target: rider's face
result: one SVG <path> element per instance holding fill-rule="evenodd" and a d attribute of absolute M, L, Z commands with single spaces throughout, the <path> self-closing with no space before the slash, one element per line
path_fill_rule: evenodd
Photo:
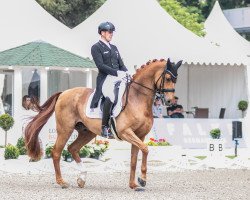
<path fill-rule="evenodd" d="M 111 31 L 102 31 L 101 34 L 102 38 L 108 42 L 110 42 L 112 40 L 113 32 Z"/>

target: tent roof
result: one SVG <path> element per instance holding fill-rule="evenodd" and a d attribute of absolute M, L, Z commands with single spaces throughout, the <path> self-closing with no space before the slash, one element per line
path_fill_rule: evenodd
<path fill-rule="evenodd" d="M 14 48 L 0 52 L 0 65 L 5 66 L 39 66 L 44 67 L 48 66 L 53 67 L 73 67 L 92 68 L 96 67 L 95 66 L 92 60 L 86 59 L 57 47 L 47 43 L 40 41 L 36 41 L 38 42 L 33 42 Z"/>
<path fill-rule="evenodd" d="M 92 45 L 99 40 L 99 36 L 97 30 L 98 25 L 104 21 L 111 21 L 116 27 L 116 31 L 114 34 L 112 43 L 116 44 L 120 51 L 125 63 L 129 68 L 133 68 L 133 65 L 142 65 L 150 59 L 159 58 L 169 58 L 174 61 L 183 60 L 188 63 L 201 64 L 229 64 L 233 65 L 242 63 L 242 59 L 222 50 L 220 47 L 212 44 L 204 39 L 197 36 L 182 26 L 167 13 L 159 4 L 156 0 L 107 0 L 96 12 L 83 22 L 73 29 L 73 38 L 77 41 L 71 49 L 75 53 L 91 57 L 90 50 Z"/>
<path fill-rule="evenodd" d="M 41 40 L 46 41 L 57 46 L 67 49 L 64 45 L 65 38 L 68 33 L 71 30 L 56 19 L 45 10 L 34 0 L 1 0 L 0 3 L 0 51 L 1 51 L 21 45 L 32 41 Z"/>
<path fill-rule="evenodd" d="M 208 40 L 226 49 L 231 49 L 231 51 L 250 56 L 250 43 L 237 33 L 228 21 L 224 15 L 222 10 L 218 2 L 217 0 L 210 14 L 205 23 L 205 28 L 207 33 L 205 37 Z"/>

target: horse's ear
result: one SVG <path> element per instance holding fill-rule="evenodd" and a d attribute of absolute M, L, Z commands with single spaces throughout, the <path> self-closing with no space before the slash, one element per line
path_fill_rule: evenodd
<path fill-rule="evenodd" d="M 169 70 L 172 66 L 172 65 L 169 58 L 168 58 L 167 63 L 167 67 Z"/>
<path fill-rule="evenodd" d="M 177 71 L 178 69 L 182 64 L 183 61 L 182 60 L 180 61 L 174 66 L 176 69 Z"/>

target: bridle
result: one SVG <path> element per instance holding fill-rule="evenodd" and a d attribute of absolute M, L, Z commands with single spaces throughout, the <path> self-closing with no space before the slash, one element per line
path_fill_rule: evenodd
<path fill-rule="evenodd" d="M 160 97 L 162 101 L 163 104 L 165 104 L 164 97 L 163 93 L 174 93 L 175 91 L 175 89 L 174 88 L 168 89 L 164 88 L 165 80 L 165 76 L 166 74 L 170 74 L 171 76 L 170 80 L 172 80 L 172 82 L 176 83 L 177 77 L 177 72 L 176 75 L 172 73 L 170 69 L 168 68 L 168 64 L 167 62 L 166 66 L 154 85 L 154 87 L 153 89 L 146 86 L 133 80 L 127 75 L 126 80 L 127 80 L 126 87 L 126 98 L 125 105 L 122 110 L 124 110 L 128 102 L 128 96 L 130 88 L 133 82 L 134 83 L 140 86 L 153 92 L 154 96 L 156 95 Z M 157 85 L 160 80 L 161 80 L 159 89 L 158 87 L 157 89 Z"/>
<path fill-rule="evenodd" d="M 153 92 L 155 94 L 157 94 L 161 96 L 161 95 L 165 93 L 170 92 L 174 93 L 175 91 L 175 89 L 173 88 L 169 89 L 165 89 L 164 87 L 165 81 L 165 76 L 167 73 L 171 75 L 171 78 L 169 78 L 173 81 L 172 82 L 176 83 L 177 77 L 178 76 L 175 76 L 172 72 L 167 69 L 167 67 L 166 67 L 159 77 L 154 85 L 154 89 L 148 87 L 133 80 L 131 80 L 130 84 L 134 83 Z M 160 79 L 161 81 L 160 86 L 161 87 L 157 88 L 157 85 L 159 81 Z"/>

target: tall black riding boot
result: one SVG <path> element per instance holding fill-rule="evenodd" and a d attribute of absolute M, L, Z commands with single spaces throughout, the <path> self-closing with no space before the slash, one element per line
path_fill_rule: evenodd
<path fill-rule="evenodd" d="M 109 132 L 109 128 L 108 124 L 111 113 L 112 108 L 113 104 L 108 96 L 107 98 L 106 96 L 103 107 L 102 125 L 102 131 L 101 136 L 104 137 L 113 138 L 112 134 L 110 133 Z"/>

